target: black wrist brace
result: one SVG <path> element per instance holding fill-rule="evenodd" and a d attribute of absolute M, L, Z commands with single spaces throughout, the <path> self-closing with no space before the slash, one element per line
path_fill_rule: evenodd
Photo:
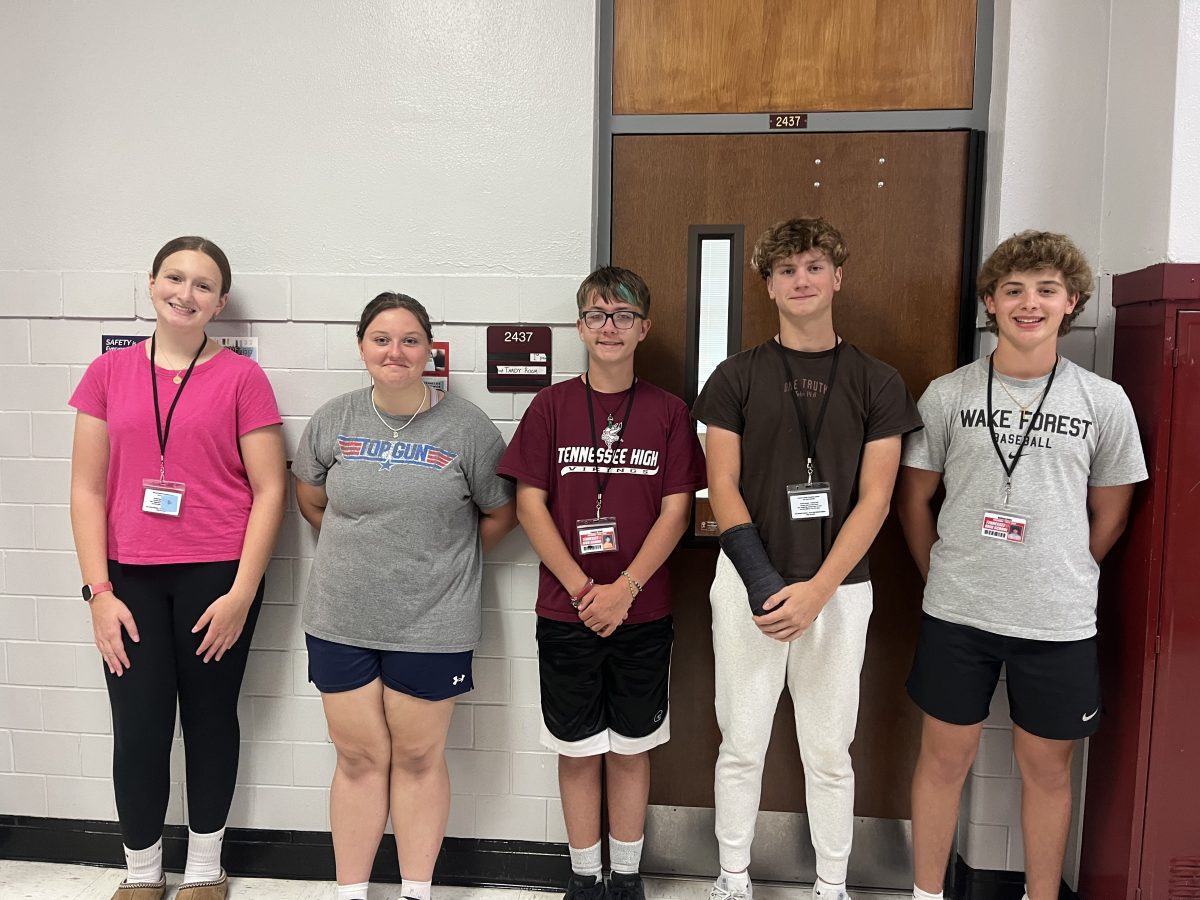
<path fill-rule="evenodd" d="M 769 597 L 785 587 L 786 583 L 775 569 L 770 561 L 756 527 L 753 523 L 744 523 L 726 530 L 719 537 L 721 549 L 733 564 L 747 590 L 749 605 L 754 615 L 764 615 L 763 605 Z"/>

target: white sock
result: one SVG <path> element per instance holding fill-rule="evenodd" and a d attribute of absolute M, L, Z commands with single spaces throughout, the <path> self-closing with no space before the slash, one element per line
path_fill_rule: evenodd
<path fill-rule="evenodd" d="M 221 875 L 220 857 L 225 828 L 208 834 L 198 834 L 189 828 L 186 864 L 182 884 L 184 885 L 217 880 Z"/>
<path fill-rule="evenodd" d="M 818 876 L 814 885 L 813 892 L 814 896 L 826 896 L 834 898 L 846 892 L 846 883 L 844 881 L 839 884 L 832 884 L 823 880 Z"/>
<path fill-rule="evenodd" d="M 367 900 L 369 887 L 369 881 L 351 885 L 337 885 L 337 891 L 336 900 Z"/>
<path fill-rule="evenodd" d="M 124 847 L 127 869 L 126 881 L 131 884 L 150 883 L 157 883 L 163 877 L 162 858 L 162 842 L 161 838 L 149 847 L 142 850 L 132 850 L 128 847 Z"/>
<path fill-rule="evenodd" d="M 643 849 L 644 837 L 639 839 L 635 842 L 625 842 L 617 840 L 610 834 L 608 839 L 609 843 L 610 863 L 612 872 L 623 874 L 637 874 L 640 868 L 640 861 Z"/>
<path fill-rule="evenodd" d="M 914 884 L 913 891 L 913 896 L 914 900 L 943 900 L 943 890 L 936 893 L 925 892 Z"/>
<path fill-rule="evenodd" d="M 586 848 L 569 847 L 572 872 L 577 875 L 584 877 L 592 876 L 598 881 L 601 876 L 602 867 L 601 862 L 601 842 L 597 841 L 593 846 Z"/>
<path fill-rule="evenodd" d="M 719 879 L 724 885 L 728 889 L 738 888 L 743 890 L 750 885 L 750 880 L 747 869 L 740 872 L 730 872 L 722 867 Z"/>
<path fill-rule="evenodd" d="M 431 893 L 432 885 L 431 881 L 418 882 L 402 878 L 401 897 L 407 900 L 431 900 Z"/>

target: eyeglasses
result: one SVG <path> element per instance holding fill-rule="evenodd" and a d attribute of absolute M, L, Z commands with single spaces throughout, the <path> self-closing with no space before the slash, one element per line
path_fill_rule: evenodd
<path fill-rule="evenodd" d="M 595 308 L 582 313 L 579 317 L 589 330 L 597 330 L 602 328 L 606 325 L 607 321 L 611 319 L 615 327 L 620 330 L 628 330 L 632 328 L 637 320 L 642 320 L 646 318 L 644 315 L 630 310 L 620 310 L 609 313 Z"/>

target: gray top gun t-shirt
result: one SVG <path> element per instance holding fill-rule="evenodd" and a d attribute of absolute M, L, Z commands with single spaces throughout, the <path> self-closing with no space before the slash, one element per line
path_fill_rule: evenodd
<path fill-rule="evenodd" d="M 1027 519 L 1023 544 L 982 537 L 984 510 L 1003 510 L 1006 477 L 992 441 L 987 418 L 988 361 L 985 357 L 933 381 L 917 404 L 926 428 L 905 437 L 902 465 L 943 473 L 946 497 L 937 520 L 938 540 L 933 546 L 923 608 L 930 616 L 1006 636 L 1053 641 L 1079 640 L 1095 635 L 1098 567 L 1089 549 L 1088 487 L 1132 484 L 1148 477 L 1132 406 L 1121 387 L 1064 359 L 1060 361 L 1039 416 L 1035 400 L 1048 379 L 1018 380 L 996 373 L 992 394 L 993 420 L 1000 447 L 1010 464 L 1031 421 L 1032 426 L 1013 475 L 1008 509 Z M 1005 389 L 1031 408 L 1024 414 Z"/>
<path fill-rule="evenodd" d="M 474 649 L 481 636 L 480 600 L 482 557 L 478 526 L 479 511 L 500 507 L 513 498 L 513 484 L 495 474 L 505 444 L 496 427 L 484 413 L 468 401 L 450 394 L 410 423 L 395 439 L 376 414 L 367 387 L 335 398 L 318 409 L 304 431 L 292 468 L 297 477 L 309 484 L 324 486 L 329 498 L 308 583 L 302 623 L 307 634 L 333 642 L 374 649 L 422 652 L 457 652 Z M 406 419 L 392 419 L 398 428 Z"/>

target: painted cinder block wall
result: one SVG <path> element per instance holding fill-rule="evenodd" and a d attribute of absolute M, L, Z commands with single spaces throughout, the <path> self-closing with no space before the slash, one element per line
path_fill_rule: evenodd
<path fill-rule="evenodd" d="M 258 337 L 260 361 L 276 389 L 290 455 L 309 415 L 325 400 L 366 383 L 352 325 L 366 300 L 383 290 L 407 291 L 428 306 L 438 338 L 451 344 L 452 389 L 481 406 L 509 437 L 530 398 L 485 391 L 484 323 L 518 321 L 553 325 L 555 378 L 579 373 L 585 358 L 573 328 L 575 287 L 591 267 L 596 13 L 592 3 L 525 2 L 442 4 L 240 3 L 82 5 L 53 1 L 0 6 L 0 162 L 8 173 L 0 225 L 0 813 L 114 820 L 109 713 L 86 608 L 80 598 L 67 505 L 73 413 L 65 403 L 106 334 L 150 333 L 146 270 L 158 246 L 178 233 L 205 233 L 227 250 L 236 273 L 231 304 L 211 332 Z M 448 743 L 454 795 L 449 834 L 467 837 L 565 841 L 553 757 L 538 746 L 538 692 L 533 634 L 537 560 L 518 533 L 487 560 L 484 583 L 484 632 L 475 668 L 476 690 L 457 708 Z M 291 503 L 270 570 L 266 601 L 255 636 L 242 698 L 243 756 L 231 825 L 325 830 L 333 756 L 318 695 L 307 681 L 300 611 L 315 539 Z M 170 822 L 184 823 L 182 755 L 177 748 Z"/>

